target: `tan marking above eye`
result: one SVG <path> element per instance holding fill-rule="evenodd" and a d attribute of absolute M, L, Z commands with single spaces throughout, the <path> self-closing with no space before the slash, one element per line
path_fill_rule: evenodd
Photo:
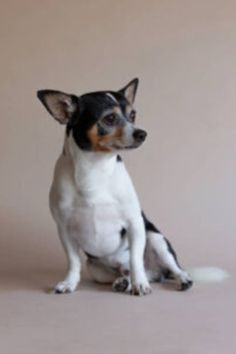
<path fill-rule="evenodd" d="M 131 112 L 133 109 L 134 108 L 130 105 L 127 105 L 125 109 L 126 115 L 128 116 Z"/>
<path fill-rule="evenodd" d="M 88 129 L 87 135 L 91 143 L 93 152 L 94 151 L 107 152 L 111 152 L 112 150 L 112 145 L 115 147 L 116 143 L 120 142 L 123 134 L 123 129 L 120 127 L 115 128 L 113 132 L 109 134 L 102 136 L 98 134 L 98 128 L 96 123 L 89 131 Z"/>
<path fill-rule="evenodd" d="M 115 114 L 121 115 L 122 113 L 120 107 L 116 106 L 114 106 L 113 109 L 112 109 Z"/>

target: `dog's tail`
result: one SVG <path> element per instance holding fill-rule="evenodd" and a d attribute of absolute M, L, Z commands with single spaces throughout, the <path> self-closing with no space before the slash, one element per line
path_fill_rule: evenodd
<path fill-rule="evenodd" d="M 191 268 L 187 270 L 187 271 L 193 280 L 193 281 L 197 282 L 212 283 L 218 283 L 222 282 L 231 276 L 224 270 L 220 268 L 211 266 L 207 266 L 205 267 L 201 267 Z"/>

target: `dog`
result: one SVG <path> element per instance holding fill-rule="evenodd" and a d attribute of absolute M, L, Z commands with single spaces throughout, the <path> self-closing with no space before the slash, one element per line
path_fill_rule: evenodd
<path fill-rule="evenodd" d="M 81 259 L 78 251 L 82 250 L 87 255 L 87 267 L 93 279 L 98 283 L 111 284 L 114 291 L 128 293 L 135 295 L 145 295 L 151 293 L 150 283 L 157 281 L 174 280 L 179 290 L 187 290 L 192 286 L 193 282 L 188 274 L 180 265 L 172 245 L 148 219 L 142 209 L 134 187 L 120 154 L 121 150 L 129 150 L 137 148 L 145 141 L 147 135 L 146 131 L 135 126 L 136 112 L 133 107 L 139 80 L 135 78 L 119 91 L 102 91 L 87 93 L 80 96 L 53 90 L 41 90 L 37 92 L 37 96 L 50 114 L 61 124 L 65 125 L 65 138 L 62 152 L 56 163 L 53 180 L 50 192 L 50 209 L 57 226 L 59 236 L 68 260 L 68 272 L 65 279 L 56 284 L 54 289 L 55 293 L 70 293 L 75 291 L 80 281 Z"/>

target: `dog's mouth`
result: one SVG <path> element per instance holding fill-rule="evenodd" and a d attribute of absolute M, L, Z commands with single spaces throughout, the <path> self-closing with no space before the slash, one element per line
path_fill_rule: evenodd
<path fill-rule="evenodd" d="M 122 146 L 115 145 L 111 147 L 115 150 L 128 150 L 135 149 L 141 146 L 143 142 L 139 143 L 135 143 L 130 145 Z"/>

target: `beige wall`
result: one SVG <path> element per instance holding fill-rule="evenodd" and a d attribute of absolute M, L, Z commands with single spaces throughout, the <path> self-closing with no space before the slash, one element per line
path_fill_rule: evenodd
<path fill-rule="evenodd" d="M 0 201 L 1 234 L 0 267 L 36 267 L 55 268 L 64 264 L 64 258 L 47 205 L 47 196 L 55 160 L 61 149 L 63 129 L 52 120 L 36 99 L 35 90 L 42 88 L 53 88 L 79 94 L 90 90 L 118 88 L 137 75 L 141 81 L 136 104 L 140 117 L 137 123 L 149 131 L 149 138 L 140 150 L 126 154 L 125 158 L 138 190 L 144 208 L 148 214 L 174 243 L 186 264 L 212 263 L 233 268 L 236 225 L 235 218 L 236 138 L 236 1 L 225 0 L 108 1 L 14 0 L 0 2 L 0 30 L 1 62 L 0 73 L 1 113 L 0 146 L 1 170 Z"/>

